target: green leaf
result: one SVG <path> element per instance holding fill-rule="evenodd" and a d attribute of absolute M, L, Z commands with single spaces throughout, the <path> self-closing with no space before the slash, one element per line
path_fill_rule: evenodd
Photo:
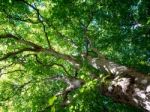
<path fill-rule="evenodd" d="M 52 106 L 54 102 L 57 98 L 58 97 L 54 96 L 50 98 L 49 101 L 49 105 Z"/>
<path fill-rule="evenodd" d="M 51 108 L 51 112 L 55 112 L 55 106 L 52 106 Z"/>
<path fill-rule="evenodd" d="M 9 3 L 12 3 L 12 0 L 9 0 Z"/>

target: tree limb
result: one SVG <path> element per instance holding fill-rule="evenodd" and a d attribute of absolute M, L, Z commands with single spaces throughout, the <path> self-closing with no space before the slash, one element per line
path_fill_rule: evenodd
<path fill-rule="evenodd" d="M 34 50 L 32 51 L 41 52 L 39 51 L 44 52 L 50 54 L 59 58 L 61 58 L 69 61 L 73 63 L 74 65 L 74 63 L 79 65 L 77 61 L 74 57 L 64 54 L 62 54 L 56 51 L 52 48 L 48 48 L 47 50 L 47 48 L 43 48 L 40 46 L 32 42 L 25 40 L 20 36 L 18 37 L 13 35 L 9 33 L 7 34 L 2 34 L 0 35 L 0 39 L 11 39 L 11 38 L 16 40 L 17 41 L 26 45 L 28 45 L 32 47 L 33 47 Z"/>

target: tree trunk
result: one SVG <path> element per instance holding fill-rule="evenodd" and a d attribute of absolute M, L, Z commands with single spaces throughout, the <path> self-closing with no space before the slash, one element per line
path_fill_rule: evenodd
<path fill-rule="evenodd" d="M 104 72 L 110 75 L 106 78 L 105 82 L 107 82 L 108 83 L 103 83 L 100 88 L 101 92 L 106 96 L 110 96 L 111 97 L 116 101 L 133 105 L 134 106 L 141 107 L 146 111 L 150 112 L 150 76 L 140 73 L 132 69 L 130 69 L 124 66 L 119 65 L 104 58 L 105 57 L 97 58 L 93 58 L 89 56 L 88 59 L 91 65 L 97 69 L 101 69 Z"/>
<path fill-rule="evenodd" d="M 128 68 L 125 66 L 120 65 L 106 59 L 103 55 L 99 54 L 99 56 L 98 58 L 94 58 L 90 56 L 87 56 L 88 63 L 94 68 L 101 71 L 105 74 L 109 75 L 110 76 L 106 78 L 105 82 L 107 82 L 108 83 L 103 83 L 100 88 L 101 92 L 106 96 L 110 96 L 111 97 L 116 101 L 133 105 L 134 106 L 143 108 L 146 111 L 150 112 L 150 76 L 140 73 L 132 69 Z M 51 54 L 64 59 L 67 60 L 73 64 L 78 66 L 79 67 L 80 67 L 82 62 L 78 62 L 75 58 L 75 57 L 63 54 L 61 54 L 55 51 L 55 52 L 52 50 L 48 50 L 50 54 Z M 92 71 L 91 72 L 93 75 Z"/>
<path fill-rule="evenodd" d="M 103 83 L 100 88 L 100 90 L 105 96 L 109 96 L 113 98 L 116 101 L 133 105 L 134 106 L 143 108 L 146 111 L 150 112 L 150 76 L 138 72 L 125 66 L 120 65 L 108 60 L 102 55 L 101 54 L 98 58 L 94 58 L 90 56 L 88 56 L 86 57 L 88 61 L 89 64 L 96 69 L 101 71 L 105 74 L 107 74 L 110 76 L 106 78 L 105 82 L 107 82 L 108 83 Z M 52 51 L 48 52 L 51 53 L 71 62 L 71 63 L 80 67 L 80 65 L 82 62 L 79 63 L 75 58 L 67 55 L 61 54 L 61 56 L 58 52 L 52 53 Z M 92 71 L 91 72 L 92 74 Z"/>

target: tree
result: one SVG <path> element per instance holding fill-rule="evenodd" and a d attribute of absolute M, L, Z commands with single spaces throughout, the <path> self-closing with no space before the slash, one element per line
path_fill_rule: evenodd
<path fill-rule="evenodd" d="M 150 2 L 145 0 L 118 1 L 112 0 L 89 0 L 85 1 L 79 0 L 73 1 L 59 0 L 28 0 L 14 0 L 4 1 L 2 0 L 0 6 L 0 21 L 1 25 L 0 36 L 0 86 L 0 103 L 2 111 L 32 111 L 36 112 L 41 111 L 72 111 L 86 111 L 90 112 L 95 111 L 106 111 L 111 112 L 118 111 L 150 111 L 150 83 L 149 68 L 150 64 L 149 59 L 150 38 L 149 29 L 150 19 L 149 8 Z M 114 110 L 114 106 L 118 108 Z M 130 110 L 126 109 L 127 106 Z M 120 102 L 121 104 L 114 102 Z"/>

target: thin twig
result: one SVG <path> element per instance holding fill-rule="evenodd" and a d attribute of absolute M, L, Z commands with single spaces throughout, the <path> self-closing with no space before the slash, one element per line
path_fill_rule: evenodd
<path fill-rule="evenodd" d="M 5 60 L 10 57 L 12 56 L 16 56 L 16 55 L 26 51 L 34 51 L 34 49 L 28 48 L 24 48 L 17 51 L 13 52 L 10 52 L 6 54 L 2 57 L 1 56 L 0 61 Z"/>
<path fill-rule="evenodd" d="M 54 63 L 49 64 L 45 64 L 41 61 L 40 60 L 36 54 L 34 54 L 35 57 L 37 62 L 42 65 L 48 67 L 54 66 L 55 65 L 60 67 L 63 68 L 63 69 L 68 76 L 70 76 L 70 74 L 62 64 Z"/>
<path fill-rule="evenodd" d="M 39 9 L 36 8 L 36 6 L 34 6 L 28 3 L 27 1 L 23 0 L 21 1 L 23 2 L 27 5 L 29 6 L 36 11 L 38 21 L 42 24 L 43 29 L 47 43 L 48 43 L 48 47 L 51 48 L 50 42 L 48 38 L 48 35 L 46 31 L 46 27 L 43 20 L 42 21 L 43 17 L 40 13 Z"/>
<path fill-rule="evenodd" d="M 26 70 L 12 70 L 14 71 L 9 71 L 4 73 L 0 73 L 0 77 L 5 74 L 8 74 L 16 72 L 22 72 Z"/>

